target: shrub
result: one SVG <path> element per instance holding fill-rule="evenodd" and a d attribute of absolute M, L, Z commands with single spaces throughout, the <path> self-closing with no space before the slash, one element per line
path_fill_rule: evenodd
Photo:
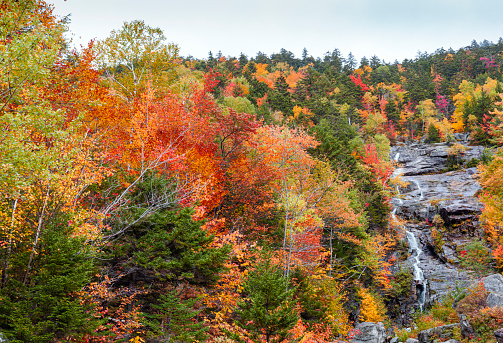
<path fill-rule="evenodd" d="M 440 137 L 440 133 L 438 129 L 433 123 L 430 123 L 430 124 L 427 131 L 427 141 L 430 143 L 438 143 L 441 141 Z"/>
<path fill-rule="evenodd" d="M 455 302 L 459 297 L 460 293 L 459 290 L 454 290 L 434 304 L 428 311 L 423 313 L 421 311 L 414 316 L 414 329 L 410 330 L 402 329 L 397 332 L 397 336 L 402 343 L 409 338 L 417 338 L 417 334 L 421 331 L 436 327 L 458 322 L 459 321 L 458 316 L 453 306 Z M 453 331 L 453 338 L 460 338 L 460 330 L 456 331 Z"/>
<path fill-rule="evenodd" d="M 503 307 L 493 307 L 495 308 L 486 307 L 477 312 L 474 312 L 471 317 L 468 318 L 470 323 L 473 327 L 482 342 L 488 342 L 492 339 L 494 339 L 494 331 L 502 327 L 503 323 Z"/>
<path fill-rule="evenodd" d="M 305 289 L 301 296 L 301 302 L 306 314 L 316 323 L 321 324 L 327 323 L 334 335 L 346 335 L 350 329 L 349 320 L 349 316 L 344 307 L 344 303 L 346 299 L 346 295 L 341 284 L 338 283 L 335 279 L 323 272 L 318 272 L 306 279 L 306 281 L 303 285 Z"/>
<path fill-rule="evenodd" d="M 374 294 L 367 289 L 362 286 L 358 291 L 358 295 L 361 299 L 360 315 L 359 319 L 364 322 L 382 322 L 386 317 L 386 311 L 383 303 L 379 296 Z"/>
<path fill-rule="evenodd" d="M 502 269 L 503 271 L 503 245 L 499 244 L 492 254 L 496 262 L 497 268 Z"/>
<path fill-rule="evenodd" d="M 491 270 L 490 265 L 492 261 L 490 250 L 484 245 L 482 241 L 476 239 L 461 247 L 458 247 L 458 254 L 460 261 L 460 266 L 464 268 L 469 269 L 475 271 L 479 275 L 488 274 Z"/>
<path fill-rule="evenodd" d="M 471 160 L 467 162 L 466 167 L 467 168 L 477 167 L 480 162 L 480 160 L 476 158 L 472 158 Z"/>
<path fill-rule="evenodd" d="M 461 168 L 461 156 L 465 153 L 466 147 L 458 143 L 456 143 L 449 148 L 448 152 L 448 156 L 446 162 L 446 170 L 449 171 L 457 170 Z"/>
<path fill-rule="evenodd" d="M 503 308 L 499 307 L 493 308 L 488 308 L 486 300 L 488 293 L 484 288 L 481 282 L 474 287 L 468 290 L 468 295 L 458 303 L 457 310 L 460 314 L 464 314 L 474 329 L 478 337 L 477 341 L 488 342 L 492 341 L 494 339 L 493 332 L 502 326 L 503 322 Z"/>
<path fill-rule="evenodd" d="M 464 314 L 468 317 L 472 315 L 473 313 L 477 312 L 481 309 L 487 307 L 486 299 L 488 292 L 484 288 L 482 281 L 473 287 L 469 288 L 466 297 L 459 301 L 456 308 L 459 313 Z"/>
<path fill-rule="evenodd" d="M 401 267 L 400 271 L 396 272 L 390 279 L 391 279 L 390 283 L 392 287 L 386 294 L 388 298 L 393 298 L 404 297 L 408 296 L 411 290 L 411 284 L 413 279 L 413 275 L 408 268 Z"/>

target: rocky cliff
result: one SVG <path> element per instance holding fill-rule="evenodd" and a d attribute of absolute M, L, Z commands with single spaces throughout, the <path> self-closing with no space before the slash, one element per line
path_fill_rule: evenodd
<path fill-rule="evenodd" d="M 393 147 L 390 156 L 398 164 L 394 176 L 400 177 L 402 182 L 396 188 L 397 193 L 393 201 L 393 216 L 399 221 L 408 245 L 408 257 L 401 264 L 401 269 L 405 264 L 414 275 L 412 298 L 404 299 L 399 304 L 402 315 L 397 321 L 401 324 L 406 324 L 408 314 L 415 309 L 425 306 L 458 287 L 465 287 L 474 281 L 473 273 L 458 268 L 457 247 L 466 243 L 470 237 L 478 235 L 478 220 L 482 207 L 477 198 L 477 193 L 480 189 L 477 179 L 477 169 L 474 165 L 483 158 L 484 148 L 479 146 L 469 146 L 467 142 L 462 140 L 454 143 L 422 144 L 405 144 Z M 432 232 L 441 227 L 445 232 L 443 240 L 438 240 Z"/>

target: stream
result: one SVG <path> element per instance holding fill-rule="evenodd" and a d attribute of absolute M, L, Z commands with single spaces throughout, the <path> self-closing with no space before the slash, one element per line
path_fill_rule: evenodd
<path fill-rule="evenodd" d="M 401 313 L 404 313 L 404 318 L 416 308 L 422 310 L 459 287 L 465 287 L 472 283 L 475 276 L 459 267 L 458 249 L 475 236 L 479 226 L 478 220 L 482 207 L 476 194 L 481 189 L 476 177 L 477 168 L 463 168 L 452 171 L 446 171 L 449 150 L 453 143 L 424 144 L 425 143 L 402 143 L 391 148 L 390 157 L 397 164 L 393 177 L 400 176 L 404 184 L 396 185 L 396 195 L 392 200 L 393 209 L 391 214 L 392 220 L 400 220 L 408 247 L 408 255 L 406 260 L 397 264 L 398 269 L 405 264 L 409 265 L 414 281 L 412 285 L 412 297 L 400 300 Z M 466 150 L 461 158 L 466 162 L 472 159 L 481 159 L 484 147 L 472 146 L 465 140 L 459 140 Z M 438 224 L 437 230 L 442 230 L 441 246 L 432 236 L 434 218 Z"/>
<path fill-rule="evenodd" d="M 423 311 L 426 298 L 427 284 L 427 280 L 425 280 L 424 273 L 420 266 L 420 257 L 422 250 L 419 246 L 417 238 L 413 232 L 408 230 L 406 224 L 402 227 L 405 229 L 410 254 L 409 260 L 412 260 L 413 273 L 415 285 L 416 297 L 421 311 Z M 403 201 L 401 198 L 400 187 L 396 186 L 397 193 L 397 197 L 393 199 L 393 203 L 399 203 L 394 206 L 392 213 L 392 219 L 398 222 L 396 215 L 397 210 L 403 205 Z M 414 182 L 418 188 L 420 197 L 419 200 L 423 200 L 424 196 L 418 180 L 411 179 L 410 181 Z M 398 167 L 392 177 L 396 177 L 401 176 L 400 169 Z M 395 162 L 398 162 L 399 156 L 399 152 L 395 156 Z"/>

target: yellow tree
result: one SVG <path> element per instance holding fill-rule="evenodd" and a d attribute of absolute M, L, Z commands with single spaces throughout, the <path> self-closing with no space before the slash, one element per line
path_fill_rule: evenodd
<path fill-rule="evenodd" d="M 3 176 L 0 184 L 1 206 L 0 234 L 7 252 L 3 255 L 2 280 L 7 281 L 10 262 L 14 247 L 27 249 L 30 253 L 23 278 L 25 283 L 29 281 L 32 266 L 46 222 L 65 212 L 76 229 L 89 215 L 80 205 L 80 200 L 88 185 L 99 182 L 107 171 L 100 167 L 100 155 L 96 154 L 92 136 L 85 129 L 85 124 L 80 115 L 69 121 L 68 111 L 57 102 L 53 102 L 48 94 L 58 92 L 55 82 L 71 84 L 60 56 L 65 26 L 53 16 L 50 8 L 41 1 L 22 1 L 17 2 L 4 2 L 0 5 L 6 16 L 2 16 L 0 47 L 2 58 L 0 62 L 1 93 L 0 128 L 0 171 Z M 72 88 L 82 89 L 74 83 Z M 79 75 L 72 75 L 74 80 Z"/>
<path fill-rule="evenodd" d="M 431 99 L 427 99 L 420 102 L 417 106 L 417 113 L 419 114 L 421 122 L 422 122 L 422 132 L 424 132 L 426 127 L 428 127 L 432 122 L 436 122 L 439 120 L 437 119 L 438 113 L 437 108 Z"/>
<path fill-rule="evenodd" d="M 98 66 L 105 71 L 106 80 L 124 100 L 131 102 L 144 92 L 148 83 L 152 84 L 156 90 L 160 90 L 167 86 L 174 76 L 174 68 L 179 49 L 175 43 L 164 44 L 165 37 L 161 29 L 148 26 L 142 21 L 137 20 L 130 22 L 125 22 L 121 29 L 112 31 L 109 37 L 97 43 L 95 48 L 98 52 Z"/>

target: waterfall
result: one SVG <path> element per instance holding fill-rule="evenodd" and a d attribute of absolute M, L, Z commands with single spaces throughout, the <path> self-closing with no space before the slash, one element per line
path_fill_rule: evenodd
<path fill-rule="evenodd" d="M 416 294 L 418 303 L 421 311 L 423 311 L 426 296 L 427 280 L 425 280 L 423 271 L 420 267 L 420 256 L 422 252 L 419 246 L 418 241 L 414 233 L 408 230 L 405 226 L 406 236 L 409 247 L 409 252 L 411 255 L 413 262 L 413 273 L 416 286 Z M 398 221 L 396 215 L 397 209 L 403 204 L 403 200 L 402 200 L 399 186 L 397 185 L 396 189 L 397 191 L 397 200 L 398 206 L 394 206 L 392 211 L 391 216 L 394 221 Z M 423 200 L 424 197 L 422 188 L 417 180 L 412 179 L 411 181 L 415 183 L 418 188 L 420 196 L 419 200 Z M 401 168 L 397 168 L 394 173 L 394 177 L 401 174 Z M 398 161 L 399 157 L 399 152 L 395 156 L 395 161 Z"/>
<path fill-rule="evenodd" d="M 397 152 L 394 158 L 394 160 L 397 164 L 399 159 L 400 154 L 401 153 Z"/>
<path fill-rule="evenodd" d="M 400 196 L 401 196 L 400 188 L 397 184 L 396 189 L 397 193 L 398 197 L 397 196 L 398 202 L 401 206 L 403 203 L 403 201 Z"/>
<path fill-rule="evenodd" d="M 414 273 L 414 279 L 416 282 L 416 291 L 418 302 L 420 306 L 422 312 L 425 301 L 426 288 L 426 284 L 424 276 L 423 271 L 419 266 L 420 261 L 419 257 L 422 252 L 419 246 L 415 235 L 410 231 L 406 230 L 407 239 L 409 244 L 409 251 L 416 262 L 413 263 Z"/>
<path fill-rule="evenodd" d="M 414 179 L 412 180 L 411 181 L 415 183 L 418 188 L 418 189 L 420 193 L 420 199 L 418 200 L 422 200 L 424 199 L 423 192 L 423 191 L 418 181 Z"/>

